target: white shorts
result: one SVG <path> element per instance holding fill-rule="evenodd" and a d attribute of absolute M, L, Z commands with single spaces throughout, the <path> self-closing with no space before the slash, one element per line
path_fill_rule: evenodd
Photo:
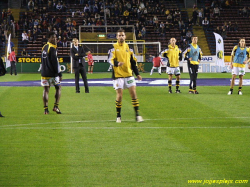
<path fill-rule="evenodd" d="M 233 67 L 232 71 L 232 75 L 245 75 L 245 68 L 239 67 Z"/>
<path fill-rule="evenodd" d="M 60 82 L 60 81 L 59 77 L 41 77 L 41 86 L 49 86 L 54 85 L 54 86 L 62 84 Z"/>
<path fill-rule="evenodd" d="M 133 86 L 136 86 L 135 78 L 133 77 L 129 77 L 127 78 L 119 78 L 114 80 L 113 82 L 113 86 L 115 90 L 119 89 L 122 88 L 120 89 L 125 89 L 129 88 Z"/>
<path fill-rule="evenodd" d="M 167 72 L 165 72 L 169 75 L 174 75 L 172 74 L 176 75 L 180 75 L 180 68 L 178 67 L 167 67 Z"/>

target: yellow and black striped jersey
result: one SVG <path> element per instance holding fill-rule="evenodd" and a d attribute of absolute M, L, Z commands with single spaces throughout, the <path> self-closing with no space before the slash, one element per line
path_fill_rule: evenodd
<path fill-rule="evenodd" d="M 113 44 L 112 48 L 109 50 L 108 55 L 108 61 L 113 67 L 114 78 L 130 77 L 133 76 L 133 71 L 136 75 L 140 75 L 139 74 L 137 67 L 137 60 L 134 54 L 133 49 L 130 49 L 127 43 L 125 43 L 125 42 L 121 44 L 117 42 L 118 43 Z M 119 61 L 125 63 L 121 66 L 118 66 Z"/>
<path fill-rule="evenodd" d="M 48 42 L 48 43 L 44 45 L 42 49 L 41 60 L 42 63 L 41 72 L 42 77 L 53 77 L 62 76 L 59 62 L 57 56 L 57 46 L 53 44 Z"/>
<path fill-rule="evenodd" d="M 179 67 L 179 61 L 181 61 L 182 57 L 182 53 L 181 48 L 180 50 L 176 44 L 174 47 L 172 45 L 168 45 L 168 48 L 162 51 L 160 55 L 161 57 L 165 57 L 168 58 L 169 66 L 170 67 Z"/>

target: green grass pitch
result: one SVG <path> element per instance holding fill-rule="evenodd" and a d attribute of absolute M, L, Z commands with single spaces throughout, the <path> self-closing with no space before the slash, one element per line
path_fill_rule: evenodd
<path fill-rule="evenodd" d="M 250 119 L 249 110 L 250 86 L 244 86 L 242 97 L 235 94 L 228 96 L 229 86 L 202 86 L 197 90 L 202 94 L 196 95 L 188 94 L 188 86 L 181 87 L 182 94 L 168 94 L 168 87 L 137 87 L 137 92 L 140 104 L 140 113 L 146 121 L 142 123 L 136 123 L 129 93 L 125 89 L 122 110 L 122 124 L 115 123 L 116 116 L 115 107 L 115 92 L 112 87 L 90 87 L 90 94 L 81 93 L 76 95 L 74 87 L 62 87 L 62 95 L 59 107 L 63 114 L 58 115 L 52 111 L 54 100 L 54 88 L 52 87 L 49 96 L 49 115 L 43 115 L 42 87 L 0 87 L 0 110 L 5 117 L 0 119 L 0 186 L 6 187 L 21 186 L 26 187 L 30 186 L 91 187 L 95 186 L 104 187 L 137 187 L 142 186 L 152 187 L 219 186 L 249 186 L 250 182 L 242 181 L 250 179 Z M 16 76 L 6 75 L 0 78 L 0 82 L 30 80 L 40 80 L 40 74 L 20 74 Z M 231 78 L 231 74 L 199 74 L 199 78 Z M 230 185 L 214 183 L 203 184 L 205 180 L 233 180 Z M 88 78 L 109 78 L 111 74 L 105 73 L 88 74 Z M 167 78 L 163 75 L 144 73 L 142 77 Z M 65 74 L 64 79 L 73 79 L 74 75 Z M 188 180 L 201 180 L 199 184 Z M 182 78 L 188 78 L 188 74 L 182 74 Z M 244 79 L 250 78 L 248 73 Z"/>

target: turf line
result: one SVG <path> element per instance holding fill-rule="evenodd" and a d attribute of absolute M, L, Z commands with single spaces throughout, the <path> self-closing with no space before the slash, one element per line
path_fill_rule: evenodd
<path fill-rule="evenodd" d="M 56 122 L 50 122 L 38 123 L 34 123 L 20 124 L 4 125 L 0 126 L 0 129 L 7 127 L 14 127 L 23 126 L 30 125 L 28 126 L 37 125 L 56 124 L 64 124 L 71 123 L 69 124 L 76 123 L 92 123 L 109 122 L 115 122 L 115 120 L 83 120 L 81 121 L 74 121 Z M 146 121 L 154 121 L 171 120 L 190 120 L 207 119 L 246 119 L 250 118 L 250 117 L 207 117 L 203 118 L 170 118 L 162 119 L 143 119 Z M 129 120 L 122 120 L 122 122 L 135 122 L 135 120 L 131 120 L 133 119 Z"/>

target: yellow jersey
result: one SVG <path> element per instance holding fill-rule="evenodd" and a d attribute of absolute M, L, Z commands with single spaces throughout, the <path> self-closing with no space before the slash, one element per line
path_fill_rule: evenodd
<path fill-rule="evenodd" d="M 121 43 L 123 44 L 116 42 L 118 43 L 113 44 L 113 47 L 109 50 L 108 61 L 113 67 L 114 78 L 122 78 L 129 77 L 133 76 L 133 70 L 136 75 L 139 75 L 137 67 L 137 60 L 134 54 L 133 49 L 130 49 L 127 43 Z M 118 66 L 119 61 L 125 63 L 121 66 Z"/>

